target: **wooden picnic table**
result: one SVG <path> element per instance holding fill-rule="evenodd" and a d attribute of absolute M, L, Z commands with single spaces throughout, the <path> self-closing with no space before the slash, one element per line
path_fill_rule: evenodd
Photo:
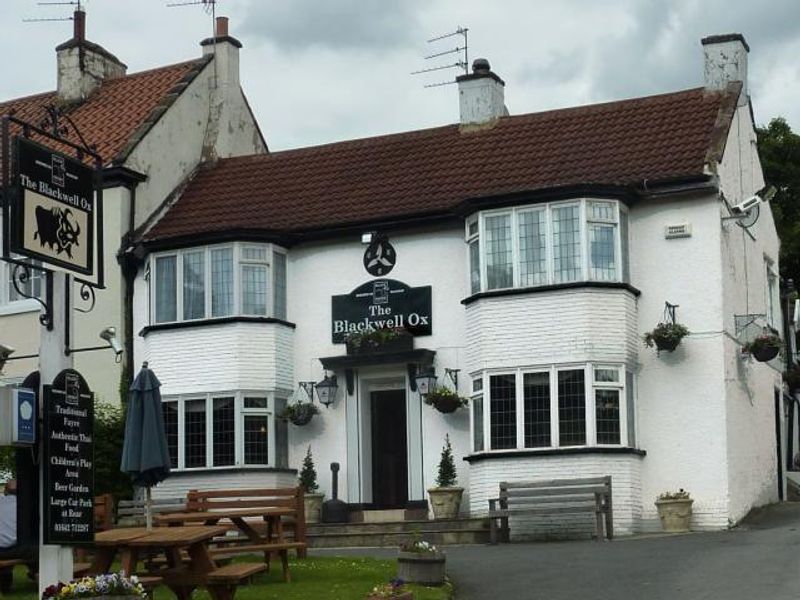
<path fill-rule="evenodd" d="M 198 525 L 200 526 L 157 528 L 150 531 L 143 527 L 116 529 L 98 533 L 95 537 L 96 554 L 90 572 L 96 574 L 109 572 L 116 556 L 119 555 L 122 571 L 128 575 L 135 574 L 139 555 L 146 553 L 164 553 L 168 568 L 148 573 L 159 577 L 173 591 L 179 600 L 189 600 L 194 589 L 200 586 L 206 587 L 214 600 L 232 600 L 238 583 L 265 569 L 265 565 L 245 564 L 241 563 L 219 567 L 210 554 L 208 544 L 211 539 L 226 533 L 227 527 Z M 182 560 L 184 551 L 188 555 L 189 561 Z"/>
<path fill-rule="evenodd" d="M 290 507 L 268 507 L 234 508 L 210 511 L 191 511 L 161 514 L 155 517 L 156 523 L 168 525 L 167 530 L 191 523 L 202 523 L 206 526 L 216 525 L 222 520 L 230 520 L 246 537 L 246 544 L 237 544 L 238 540 L 229 540 L 222 538 L 215 540 L 215 546 L 209 550 L 213 556 L 230 556 L 237 553 L 254 552 L 263 552 L 267 567 L 269 567 L 271 554 L 276 553 L 280 556 L 285 581 L 291 581 L 288 566 L 288 549 L 305 549 L 305 542 L 287 541 L 284 537 L 283 517 L 296 516 L 296 510 Z M 266 532 L 260 533 L 248 519 L 259 518 L 266 522 Z"/>

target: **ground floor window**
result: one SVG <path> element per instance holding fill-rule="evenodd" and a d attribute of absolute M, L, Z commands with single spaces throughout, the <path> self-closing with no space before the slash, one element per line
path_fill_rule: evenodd
<path fill-rule="evenodd" d="M 181 396 L 166 396 L 163 400 L 163 409 L 168 448 L 172 467 L 176 470 L 252 466 L 287 467 L 288 450 L 285 446 L 288 441 L 286 421 L 274 418 L 286 400 L 271 393 L 237 391 L 231 392 Z"/>
<path fill-rule="evenodd" d="M 634 444 L 633 411 L 633 374 L 620 365 L 591 364 L 553 365 L 540 368 L 522 369 L 474 374 L 472 403 L 473 451 L 591 446 L 628 446 Z"/>

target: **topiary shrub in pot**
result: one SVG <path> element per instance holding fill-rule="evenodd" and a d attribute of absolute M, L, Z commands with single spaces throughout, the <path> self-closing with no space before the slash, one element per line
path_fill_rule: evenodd
<path fill-rule="evenodd" d="M 651 331 L 644 334 L 643 338 L 644 344 L 648 347 L 656 347 L 658 352 L 664 351 L 673 352 L 677 347 L 685 336 L 689 334 L 689 330 L 683 325 L 676 323 L 671 323 L 660 323 Z"/>
<path fill-rule="evenodd" d="M 320 522 L 324 494 L 316 492 L 319 488 L 317 480 L 317 472 L 316 472 L 310 445 L 309 444 L 299 475 L 299 485 L 304 489 L 304 505 L 305 519 L 306 523 L 316 523 Z"/>
<path fill-rule="evenodd" d="M 446 435 L 445 444 L 443 448 L 440 460 L 436 482 L 437 487 L 428 489 L 430 503 L 433 511 L 434 519 L 453 519 L 458 517 L 462 497 L 464 489 L 457 486 L 457 475 L 449 435 Z"/>

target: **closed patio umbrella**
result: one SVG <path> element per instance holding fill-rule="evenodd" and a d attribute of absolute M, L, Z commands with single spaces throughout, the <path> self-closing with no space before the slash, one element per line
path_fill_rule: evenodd
<path fill-rule="evenodd" d="M 130 387 L 121 465 L 121 471 L 129 474 L 134 484 L 146 488 L 146 521 L 148 529 L 152 528 L 152 510 L 151 487 L 166 478 L 171 470 L 163 416 L 159 381 L 145 361 L 141 370 Z"/>

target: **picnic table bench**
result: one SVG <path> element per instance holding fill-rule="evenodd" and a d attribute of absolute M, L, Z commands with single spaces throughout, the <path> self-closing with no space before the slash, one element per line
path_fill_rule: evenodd
<path fill-rule="evenodd" d="M 154 520 L 160 525 L 176 526 L 197 523 L 209 525 L 219 525 L 221 521 L 230 521 L 237 534 L 231 535 L 230 531 L 215 538 L 209 551 L 219 562 L 242 554 L 263 553 L 267 570 L 269 568 L 271 555 L 276 553 L 281 559 L 284 581 L 291 580 L 288 562 L 288 550 L 295 550 L 300 558 L 306 556 L 304 505 L 302 488 L 293 488 L 199 491 L 193 490 L 188 493 L 185 512 L 158 514 Z M 285 522 L 290 519 L 294 530 L 294 540 L 286 539 Z"/>
<path fill-rule="evenodd" d="M 601 541 L 604 537 L 613 538 L 613 516 L 611 476 L 574 479 L 561 479 L 545 481 L 500 482 L 499 498 L 489 499 L 490 542 L 495 545 L 501 532 L 504 541 L 509 541 L 509 517 L 516 515 L 536 515 L 582 513 L 593 513 L 595 518 L 595 533 L 597 541 Z"/>
<path fill-rule="evenodd" d="M 181 527 L 164 527 L 151 530 L 141 527 L 109 530 L 96 535 L 95 544 L 98 550 L 92 568 L 93 574 L 107 572 L 118 554 L 122 571 L 128 574 L 136 573 L 139 553 L 164 553 L 167 567 L 144 573 L 139 579 L 147 588 L 163 582 L 174 592 L 179 600 L 188 600 L 196 587 L 206 587 L 214 600 L 233 600 L 238 585 L 249 581 L 253 575 L 266 569 L 265 564 L 235 564 L 219 566 L 209 552 L 209 541 L 227 531 L 225 527 L 200 525 Z M 188 556 L 188 560 L 184 560 L 184 554 Z"/>
<path fill-rule="evenodd" d="M 117 525 L 126 527 L 139 526 L 145 525 L 146 515 L 145 516 L 146 504 L 144 499 L 138 500 L 122 500 L 117 503 Z M 153 515 L 170 512 L 178 512 L 186 510 L 186 499 L 178 497 L 169 497 L 167 498 L 153 498 L 151 506 Z"/>

